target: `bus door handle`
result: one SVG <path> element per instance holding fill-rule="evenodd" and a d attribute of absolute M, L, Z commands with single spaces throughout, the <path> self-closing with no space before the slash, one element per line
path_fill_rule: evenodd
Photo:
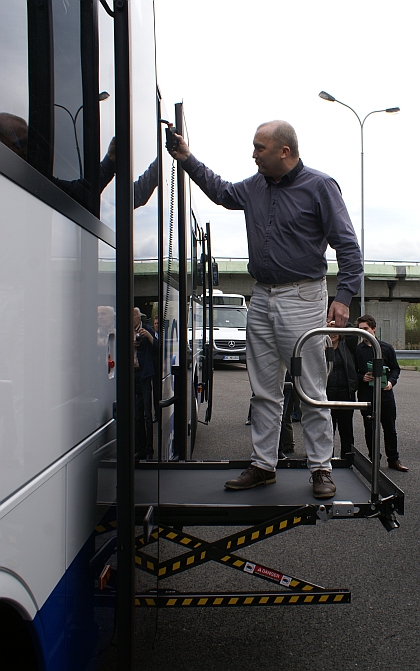
<path fill-rule="evenodd" d="M 165 400 L 161 400 L 159 401 L 159 405 L 161 408 L 165 408 L 170 406 L 174 404 L 179 398 L 179 397 L 175 395 L 170 398 Z"/>

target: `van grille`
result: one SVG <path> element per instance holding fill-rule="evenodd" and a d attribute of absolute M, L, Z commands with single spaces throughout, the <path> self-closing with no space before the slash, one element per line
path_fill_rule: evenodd
<path fill-rule="evenodd" d="M 246 349 L 246 340 L 215 340 L 214 343 L 215 347 L 219 349 L 227 350 L 231 351 L 240 350 Z"/>

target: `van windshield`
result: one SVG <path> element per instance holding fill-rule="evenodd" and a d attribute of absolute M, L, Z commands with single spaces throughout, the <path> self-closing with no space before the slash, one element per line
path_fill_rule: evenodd
<path fill-rule="evenodd" d="M 246 328 L 247 310 L 243 309 L 226 308 L 220 309 L 213 307 L 213 326 L 221 328 Z"/>

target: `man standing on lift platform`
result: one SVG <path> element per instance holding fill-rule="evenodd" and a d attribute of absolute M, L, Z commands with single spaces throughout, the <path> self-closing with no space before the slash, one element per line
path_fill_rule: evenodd
<path fill-rule="evenodd" d="M 283 400 L 283 384 L 296 341 L 307 330 L 325 326 L 327 319 L 342 328 L 348 323 L 350 300 L 359 288 L 363 270 L 360 249 L 337 183 L 326 175 L 304 166 L 299 156 L 297 136 L 293 128 L 286 121 L 272 121 L 259 126 L 255 134 L 253 156 L 259 170 L 256 175 L 235 184 L 223 180 L 195 158 L 181 136 L 175 135 L 180 145 L 170 153 L 212 201 L 229 209 L 244 210 L 248 237 L 249 262 L 248 269 L 255 281 L 247 319 L 247 366 L 252 391 L 252 433 L 253 451 L 250 465 L 242 474 L 226 483 L 225 488 L 236 490 L 275 483 L 276 469 Z M 302 403 L 302 422 L 304 442 L 313 486 L 313 495 L 317 498 L 331 498 L 337 489 L 331 479 L 333 442 L 330 408 L 318 408 Z M 326 400 L 326 369 L 323 337 L 314 337 L 303 348 L 302 388 L 314 400 Z M 339 269 L 337 293 L 327 315 L 326 256 L 327 243 L 336 250 Z"/>

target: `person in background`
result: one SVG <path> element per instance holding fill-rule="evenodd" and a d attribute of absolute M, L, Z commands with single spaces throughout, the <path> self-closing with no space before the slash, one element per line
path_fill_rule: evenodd
<path fill-rule="evenodd" d="M 278 450 L 278 459 L 281 460 L 286 458 L 284 447 L 285 441 L 289 448 L 287 452 L 294 452 L 293 429 L 290 421 L 290 426 L 286 424 L 287 418 L 286 411 L 284 411 L 281 420 L 281 425 Z M 284 396 L 284 407 L 287 409 L 289 405 L 292 392 L 288 387 L 283 390 Z M 252 398 L 255 394 L 252 394 L 251 401 L 249 407 L 247 419 L 244 424 L 248 426 L 252 424 Z M 288 371 L 286 373 L 285 382 L 291 382 L 292 379 Z M 290 433 L 290 427 L 291 429 L 291 436 Z"/>
<path fill-rule="evenodd" d="M 327 381 L 327 392 L 328 400 L 335 401 L 355 401 L 355 393 L 358 387 L 358 379 L 353 356 L 346 343 L 345 337 L 337 334 L 331 334 L 330 337 L 334 351 L 334 356 L 333 367 Z M 353 451 L 354 444 L 353 423 L 354 408 L 342 409 L 331 408 L 331 412 L 334 434 L 337 427 L 340 436 L 341 458 L 344 459 L 347 453 Z M 328 326 L 333 326 L 335 325 L 332 321 Z"/>
<path fill-rule="evenodd" d="M 294 389 L 292 388 L 287 399 L 285 391 L 285 398 L 282 419 L 279 448 L 285 455 L 293 453 L 295 449 L 294 431 L 293 426 L 292 416 L 294 405 Z M 293 381 L 290 375 L 287 371 L 285 381 Z"/>
<path fill-rule="evenodd" d="M 97 336 L 97 342 L 98 346 L 104 347 L 108 345 L 109 335 L 111 333 L 115 334 L 115 312 L 113 306 L 102 306 L 102 305 L 97 308 L 98 321 Z"/>
<path fill-rule="evenodd" d="M 382 352 L 382 356 L 386 372 L 387 382 L 381 392 L 381 414 L 380 421 L 383 429 L 385 453 L 387 457 L 389 468 L 403 472 L 410 470 L 400 462 L 397 444 L 396 419 L 396 406 L 393 388 L 397 383 L 400 373 L 400 369 L 394 348 L 390 344 L 378 339 Z M 358 400 L 373 402 L 373 375 L 368 369 L 368 365 L 373 359 L 373 349 L 369 339 L 363 339 L 356 349 L 356 365 L 359 381 Z M 372 408 L 362 408 L 361 412 L 363 417 L 366 443 L 371 460 L 372 458 Z M 372 315 L 366 314 L 359 317 L 356 322 L 358 328 L 376 336 L 376 322 Z"/>
<path fill-rule="evenodd" d="M 284 454 L 289 454 L 295 452 L 295 444 L 293 422 L 292 418 L 293 402 L 293 394 L 290 395 L 289 401 L 285 410 L 284 411 L 282 419 L 282 425 L 283 441 L 281 435 L 280 441 L 283 445 L 283 450 Z"/>
<path fill-rule="evenodd" d="M 134 365 L 135 387 L 135 459 L 153 459 L 153 429 L 152 406 L 152 380 L 154 375 L 153 356 L 153 349 L 159 347 L 159 343 L 154 337 L 153 330 L 143 324 L 142 320 L 146 315 L 140 312 L 140 308 L 134 307 Z"/>

